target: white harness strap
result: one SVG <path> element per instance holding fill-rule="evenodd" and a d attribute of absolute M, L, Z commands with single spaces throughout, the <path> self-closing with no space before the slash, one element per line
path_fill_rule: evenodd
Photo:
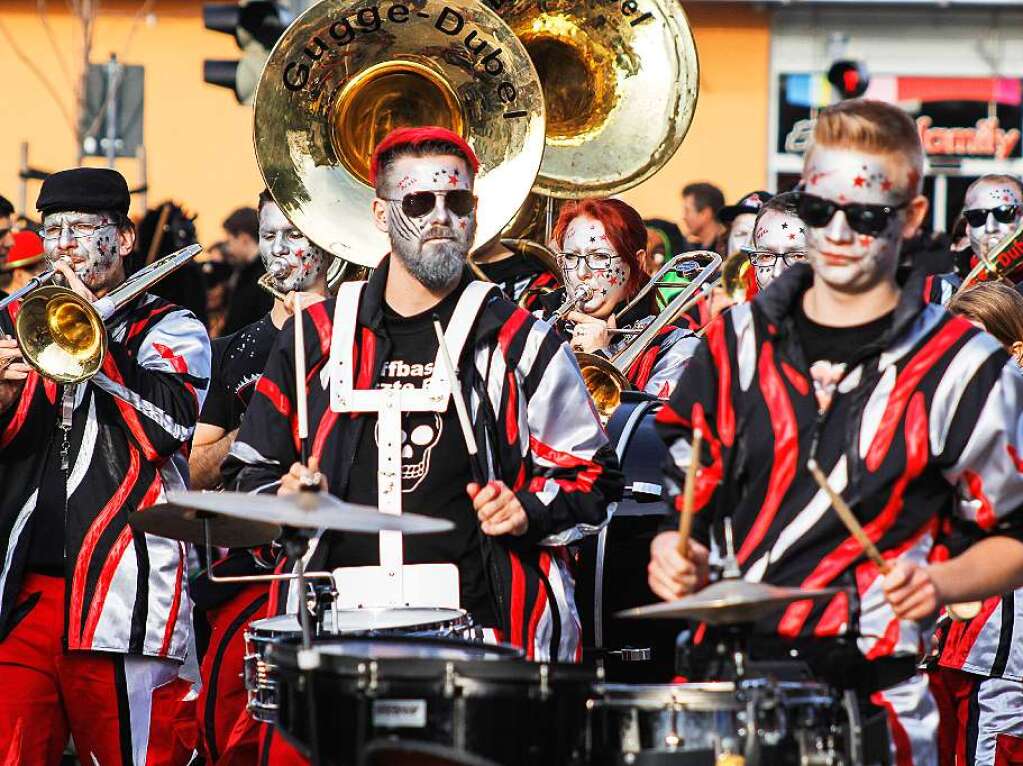
<path fill-rule="evenodd" d="M 402 414 L 410 412 L 443 412 L 447 410 L 452 384 L 438 351 L 432 377 L 426 381 L 423 388 L 355 389 L 354 384 L 354 359 L 358 310 L 366 282 L 342 283 L 336 302 L 329 364 L 330 406 L 334 412 L 376 413 L 378 417 L 378 506 L 382 513 L 401 514 L 401 424 Z M 475 281 L 467 286 L 460 297 L 444 335 L 444 340 L 453 361 L 459 359 L 484 302 L 492 289 L 497 289 L 495 284 Z M 397 576 L 403 565 L 402 535 L 398 532 L 381 532 L 380 537 L 380 566 L 389 576 L 389 580 L 400 584 L 403 578 Z"/>

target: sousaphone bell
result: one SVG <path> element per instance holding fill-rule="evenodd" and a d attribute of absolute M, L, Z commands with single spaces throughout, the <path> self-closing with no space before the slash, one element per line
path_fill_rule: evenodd
<path fill-rule="evenodd" d="M 498 235 L 526 197 L 537 173 L 544 150 L 545 109 L 539 79 L 522 43 L 491 9 L 470 0 L 413 0 L 382 6 L 370 0 L 323 0 L 300 15 L 281 37 L 270 54 L 254 99 L 254 138 L 257 161 L 269 191 L 290 221 L 316 244 L 345 262 L 373 268 L 390 249 L 387 235 L 376 228 L 369 212 L 375 193 L 368 180 L 371 155 L 378 142 L 395 127 L 441 124 L 464 137 L 481 161 L 474 188 L 478 199 L 476 242 L 485 242 Z"/>

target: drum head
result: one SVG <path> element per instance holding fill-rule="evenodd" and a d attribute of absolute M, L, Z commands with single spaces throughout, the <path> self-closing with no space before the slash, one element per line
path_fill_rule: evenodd
<path fill-rule="evenodd" d="M 327 633 L 355 633 L 381 631 L 393 631 L 422 632 L 450 625 L 461 623 L 467 620 L 466 611 L 459 609 L 414 607 L 403 608 L 370 608 L 338 610 L 338 617 L 340 621 L 340 631 L 336 630 L 334 624 L 334 613 L 328 609 L 324 618 L 324 626 Z"/>
<path fill-rule="evenodd" d="M 471 662 L 476 661 L 494 661 L 519 658 L 519 651 L 509 647 L 445 639 L 441 640 L 424 637 L 396 637 L 368 637 L 344 639 L 317 643 L 316 649 L 326 656 L 356 658 L 362 660 L 430 660 Z"/>
<path fill-rule="evenodd" d="M 300 627 L 297 615 L 291 614 L 285 614 L 252 621 L 249 625 L 248 632 L 257 636 L 276 636 L 292 634 L 300 632 Z"/>

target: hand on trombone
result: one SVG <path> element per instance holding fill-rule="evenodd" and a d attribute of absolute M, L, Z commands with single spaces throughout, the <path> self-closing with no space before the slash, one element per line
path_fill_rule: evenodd
<path fill-rule="evenodd" d="M 574 352 L 593 353 L 597 350 L 607 348 L 611 343 L 610 339 L 613 331 L 617 329 L 614 315 L 607 320 L 597 318 L 579 311 L 571 311 L 566 318 L 569 322 L 575 322 L 570 345 Z"/>
<path fill-rule="evenodd" d="M 96 301 L 97 297 L 84 283 L 78 276 L 69 262 L 65 258 L 60 258 L 53 262 L 53 267 L 55 271 L 59 273 L 63 281 L 63 285 L 70 289 L 80 297 L 91 303 Z"/>
<path fill-rule="evenodd" d="M 22 355 L 16 340 L 8 336 L 0 336 L 0 412 L 4 412 L 20 397 L 24 382 L 33 368 L 22 361 Z"/>

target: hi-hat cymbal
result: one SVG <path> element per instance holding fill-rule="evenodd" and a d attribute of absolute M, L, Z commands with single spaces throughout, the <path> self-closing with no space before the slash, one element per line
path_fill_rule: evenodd
<path fill-rule="evenodd" d="M 283 496 L 225 492 L 170 491 L 167 497 L 175 504 L 231 517 L 299 528 L 314 529 L 322 528 L 345 532 L 376 533 L 383 531 L 397 531 L 407 534 L 426 534 L 444 532 L 454 528 L 452 521 L 409 513 L 398 515 L 382 513 L 373 507 L 343 502 L 327 492 L 303 492 Z"/>
<path fill-rule="evenodd" d="M 628 609 L 617 613 L 616 617 L 627 618 L 681 619 L 701 620 L 710 624 L 731 624 L 755 621 L 788 604 L 807 599 L 820 599 L 829 597 L 839 592 L 838 588 L 810 590 L 779 587 L 736 579 L 727 579 L 711 584 L 699 592 L 675 601 Z"/>
<path fill-rule="evenodd" d="M 205 528 L 209 524 L 209 538 L 212 545 L 220 547 L 251 547 L 270 542 L 281 534 L 281 527 L 276 524 L 230 517 L 197 510 L 190 506 L 173 503 L 162 503 L 132 513 L 129 517 L 129 523 L 134 529 L 150 534 L 199 545 L 206 543 Z"/>

